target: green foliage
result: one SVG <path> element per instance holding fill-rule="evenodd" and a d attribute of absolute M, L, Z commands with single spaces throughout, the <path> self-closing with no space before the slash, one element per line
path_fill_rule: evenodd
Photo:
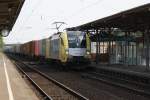
<path fill-rule="evenodd" d="M 3 39 L 1 35 L 0 37 L 0 51 L 2 49 L 3 45 Z"/>

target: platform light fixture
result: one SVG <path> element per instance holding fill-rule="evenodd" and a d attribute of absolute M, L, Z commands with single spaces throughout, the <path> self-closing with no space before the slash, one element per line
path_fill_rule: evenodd
<path fill-rule="evenodd" d="M 11 12 L 12 10 L 12 8 L 8 8 L 8 12 Z"/>
<path fill-rule="evenodd" d="M 1 35 L 4 37 L 7 37 L 9 34 L 9 30 L 8 29 L 4 29 L 1 31 Z"/>

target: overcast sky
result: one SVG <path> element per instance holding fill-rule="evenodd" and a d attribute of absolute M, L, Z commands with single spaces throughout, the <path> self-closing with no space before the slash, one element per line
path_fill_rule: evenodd
<path fill-rule="evenodd" d="M 7 43 L 23 43 L 32 40 L 36 40 L 49 37 L 51 35 L 55 32 L 56 32 L 55 27 L 52 23 L 56 21 L 62 21 L 68 24 L 63 26 L 61 29 L 62 30 L 65 28 L 69 27 L 76 26 L 102 18 L 119 12 L 136 7 L 145 4 L 150 3 L 150 0 L 25 0 L 25 2 L 20 14 L 10 34 L 7 38 L 4 38 L 4 42 Z"/>

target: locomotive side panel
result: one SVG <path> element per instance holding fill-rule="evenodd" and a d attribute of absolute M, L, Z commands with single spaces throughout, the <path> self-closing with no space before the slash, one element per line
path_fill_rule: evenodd
<path fill-rule="evenodd" d="M 60 40 L 61 40 L 60 51 L 60 55 L 61 61 L 62 63 L 66 63 L 67 62 L 68 54 L 68 44 L 67 33 L 65 32 L 63 33 L 61 33 Z"/>
<path fill-rule="evenodd" d="M 59 35 L 55 35 L 51 38 L 50 43 L 50 47 L 51 51 L 50 49 L 50 55 L 51 59 L 53 59 L 60 60 L 59 56 L 60 54 L 60 50 L 59 52 L 60 46 L 60 42 Z"/>

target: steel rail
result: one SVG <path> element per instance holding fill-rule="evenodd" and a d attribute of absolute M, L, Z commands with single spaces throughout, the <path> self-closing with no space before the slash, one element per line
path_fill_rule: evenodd
<path fill-rule="evenodd" d="M 40 93 L 43 97 L 43 100 L 54 100 L 40 88 L 41 87 L 37 85 L 35 81 L 31 79 L 29 75 L 28 76 L 24 70 L 23 72 L 23 68 L 22 70 L 20 66 L 19 68 L 20 64 L 19 66 L 16 62 L 13 62 L 16 66 L 27 78 L 30 82 Z"/>
<path fill-rule="evenodd" d="M 42 76 L 56 85 L 60 87 L 69 93 L 78 98 L 80 99 L 78 100 L 90 100 L 79 93 L 73 90 L 61 83 L 52 78 L 45 74 L 34 68 L 28 67 L 31 65 L 28 65 L 15 58 L 11 56 L 11 59 L 13 59 L 19 63 L 25 66 L 34 71 Z M 10 57 L 10 56 L 9 55 L 9 57 Z"/>

